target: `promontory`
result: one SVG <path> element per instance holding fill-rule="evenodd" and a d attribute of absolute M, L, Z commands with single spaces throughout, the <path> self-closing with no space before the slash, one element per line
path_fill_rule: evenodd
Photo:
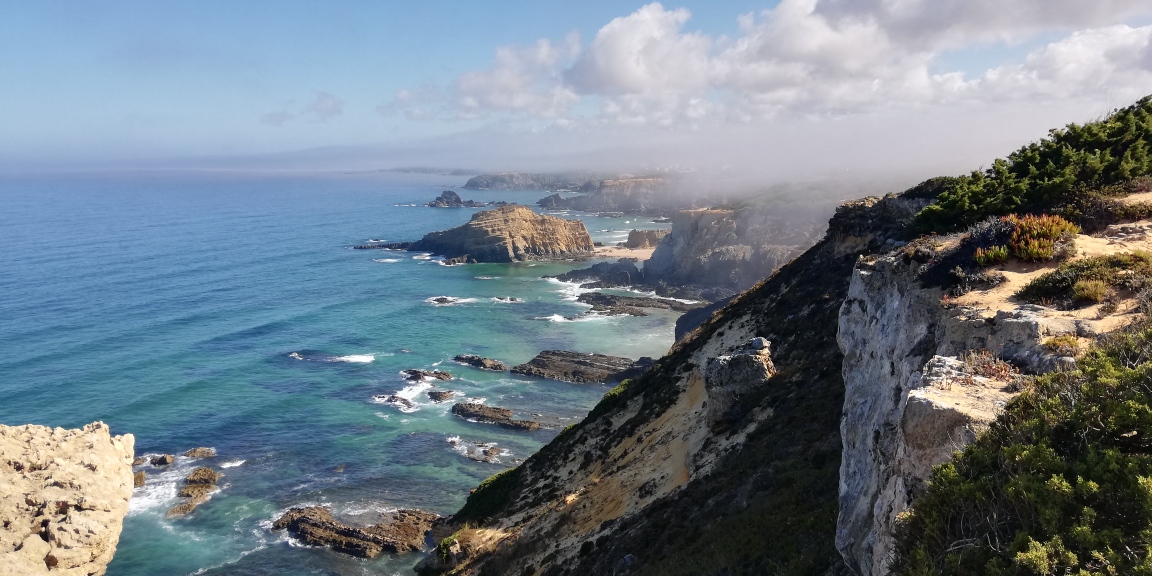
<path fill-rule="evenodd" d="M 453 263 L 480 262 L 510 262 L 569 258 L 588 256 L 594 249 L 593 242 L 583 222 L 537 214 L 527 207 L 518 204 L 475 213 L 467 224 L 447 230 L 429 233 L 422 239 L 407 246 L 407 250 L 429 252 L 443 256 Z"/>

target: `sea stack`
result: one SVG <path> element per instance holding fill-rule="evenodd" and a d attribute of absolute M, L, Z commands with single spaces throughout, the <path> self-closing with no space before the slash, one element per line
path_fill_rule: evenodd
<path fill-rule="evenodd" d="M 412 251 L 424 251 L 441 255 L 456 263 L 477 262 L 509 262 L 556 259 L 589 256 L 594 248 L 590 235 L 582 222 L 537 214 L 525 206 L 512 205 L 476 213 L 467 224 L 451 229 L 427 234 L 424 238 L 408 247 Z"/>

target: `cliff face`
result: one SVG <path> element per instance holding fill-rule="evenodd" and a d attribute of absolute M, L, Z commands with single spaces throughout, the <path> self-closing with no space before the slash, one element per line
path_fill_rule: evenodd
<path fill-rule="evenodd" d="M 43 574 L 102 575 L 113 557 L 133 487 L 132 468 L 134 438 L 130 435 L 111 437 L 107 426 L 98 421 L 77 431 L 32 425 L 11 427 L 0 425 L 0 534 L 0 574 L 7 576 Z"/>
<path fill-rule="evenodd" d="M 421 240 L 410 245 L 408 250 L 430 252 L 465 262 L 507 262 L 577 257 L 588 255 L 594 248 L 592 240 L 582 222 L 537 214 L 525 206 L 507 206 L 476 213 L 467 224 L 444 231 L 429 233 Z"/>
<path fill-rule="evenodd" d="M 596 189 L 598 179 L 596 175 L 584 172 L 564 173 L 522 173 L 510 172 L 504 173 L 475 176 L 467 181 L 463 188 L 477 190 L 558 190 L 591 192 Z"/>
<path fill-rule="evenodd" d="M 757 287 L 735 299 L 643 375 L 613 389 L 583 421 L 570 428 L 518 468 L 483 484 L 453 520 L 458 533 L 444 540 L 425 567 L 462 574 L 568 574 L 835 573 L 843 564 L 834 547 L 841 445 L 839 427 L 843 396 L 841 356 L 836 344 L 837 320 L 857 255 L 885 248 L 923 202 L 873 198 L 840 208 L 825 239 Z"/>
<path fill-rule="evenodd" d="M 843 447 L 836 543 L 847 564 L 858 574 L 872 576 L 887 574 L 894 547 L 893 532 L 897 515 L 905 511 L 926 486 L 932 467 L 950 459 L 953 453 L 969 444 L 994 418 L 1004 403 L 1015 395 L 1011 382 L 980 377 L 971 362 L 962 360 L 969 351 L 988 350 L 1031 373 L 1043 373 L 1073 361 L 1053 354 L 1042 342 L 1048 337 L 1063 334 L 1091 336 L 1103 331 L 1096 321 L 1059 315 L 1006 300 L 990 308 L 940 307 L 941 290 L 921 287 L 916 271 L 920 264 L 897 255 L 862 261 L 856 266 L 839 318 L 838 343 L 843 356 L 844 407 L 841 431 Z"/>
<path fill-rule="evenodd" d="M 815 242 L 823 227 L 819 221 L 805 222 L 775 215 L 767 209 L 748 208 L 739 210 L 722 210 L 708 209 L 684 211 L 674 214 L 671 232 L 662 240 L 644 267 L 650 282 L 658 279 L 671 283 L 721 286 L 736 290 L 744 290 L 766 277 Z"/>

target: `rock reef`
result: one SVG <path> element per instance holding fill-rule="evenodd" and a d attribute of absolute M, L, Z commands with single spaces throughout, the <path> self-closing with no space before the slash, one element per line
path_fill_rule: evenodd
<path fill-rule="evenodd" d="M 576 383 L 598 383 L 617 382 L 629 376 L 630 371 L 635 372 L 639 365 L 650 363 L 651 359 L 646 359 L 644 363 L 627 358 L 590 353 L 555 350 L 544 350 L 527 363 L 515 366 L 511 369 L 512 373 Z"/>
<path fill-rule="evenodd" d="M 445 190 L 435 199 L 425 204 L 429 207 L 450 208 L 459 208 L 463 207 L 472 208 L 477 208 L 495 206 L 504 206 L 509 204 L 503 201 L 483 202 L 472 200 L 463 200 L 456 192 L 449 190 Z"/>
<path fill-rule="evenodd" d="M 512 419 L 514 411 L 504 408 L 496 407 L 475 403 L 457 403 L 451 408 L 451 412 L 459 417 L 478 422 L 498 425 L 504 427 L 517 430 L 532 431 L 539 429 L 541 424 L 534 421 Z"/>
<path fill-rule="evenodd" d="M 473 366 L 481 369 L 495 371 L 504 371 L 508 370 L 508 366 L 499 361 L 483 357 L 473 354 L 462 354 L 454 357 L 454 361 Z"/>
<path fill-rule="evenodd" d="M 134 483 L 132 470 L 134 439 L 132 435 L 111 436 L 105 423 L 97 422 L 78 430 L 37 426 L 0 426 L 0 574 L 21 575 L 52 574 L 103 575 L 115 552 Z"/>
<path fill-rule="evenodd" d="M 356 527 L 336 520 L 327 508 L 315 506 L 293 508 L 272 523 L 275 530 L 287 530 L 308 546 L 325 546 L 339 552 L 365 558 L 374 558 L 383 553 L 404 553 L 424 550 L 425 536 L 439 516 L 435 514 L 418 510 L 399 510 L 381 514 L 381 522 L 367 527 Z"/>
<path fill-rule="evenodd" d="M 444 256 L 451 263 L 486 262 L 509 262 L 586 257 L 595 249 L 591 238 L 582 222 L 537 214 L 527 207 L 514 205 L 476 213 L 468 223 L 445 231 L 433 232 L 406 248 L 411 251 L 424 251 Z"/>

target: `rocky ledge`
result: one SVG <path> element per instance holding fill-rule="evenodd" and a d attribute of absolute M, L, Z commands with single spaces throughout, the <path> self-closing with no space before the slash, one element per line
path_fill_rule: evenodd
<path fill-rule="evenodd" d="M 406 380 L 412 381 L 435 380 L 447 381 L 452 379 L 451 374 L 445 371 L 416 369 L 408 369 L 401 371 L 405 376 Z"/>
<path fill-rule="evenodd" d="M 482 369 L 496 371 L 508 371 L 508 366 L 499 361 L 483 357 L 473 354 L 462 354 L 454 357 L 454 361 L 476 367 Z"/>
<path fill-rule="evenodd" d="M 381 514 L 381 523 L 361 528 L 335 520 L 327 508 L 316 506 L 291 509 L 273 523 L 273 529 L 278 530 L 286 529 L 308 546 L 326 546 L 338 552 L 366 558 L 374 558 L 384 552 L 393 553 L 403 553 L 424 550 L 425 536 L 439 515 L 418 510 L 399 510 Z"/>
<path fill-rule="evenodd" d="M 520 430 L 533 431 L 541 427 L 540 423 L 533 421 L 512 419 L 513 411 L 505 408 L 496 407 L 473 403 L 458 403 L 452 406 L 451 413 L 466 419 L 484 423 L 496 424 L 508 428 Z"/>
<path fill-rule="evenodd" d="M 689 303 L 675 300 L 647 297 L 637 297 L 613 295 L 594 292 L 581 294 L 576 301 L 593 306 L 589 312 L 612 315 L 648 316 L 641 308 L 663 309 L 684 312 L 703 307 L 706 303 L 696 302 Z"/>
<path fill-rule="evenodd" d="M 652 363 L 652 358 L 643 358 L 635 361 L 628 358 L 598 354 L 553 350 L 547 350 L 540 353 L 527 363 L 515 366 L 511 369 L 512 373 L 577 383 L 599 383 L 616 382 L 639 375 Z"/>
<path fill-rule="evenodd" d="M 0 573 L 27 575 L 56 573 L 94 575 L 103 575 L 114 554 L 133 487 L 132 468 L 134 440 L 133 435 L 111 436 L 105 423 L 96 422 L 76 431 L 32 425 L 11 427 L 0 424 Z"/>
<path fill-rule="evenodd" d="M 421 240 L 408 245 L 407 250 L 430 252 L 444 256 L 449 263 L 492 262 L 508 262 L 585 257 L 589 256 L 594 248 L 591 238 L 582 222 L 537 214 L 527 207 L 512 205 L 476 213 L 468 223 L 448 230 L 429 233 Z"/>

